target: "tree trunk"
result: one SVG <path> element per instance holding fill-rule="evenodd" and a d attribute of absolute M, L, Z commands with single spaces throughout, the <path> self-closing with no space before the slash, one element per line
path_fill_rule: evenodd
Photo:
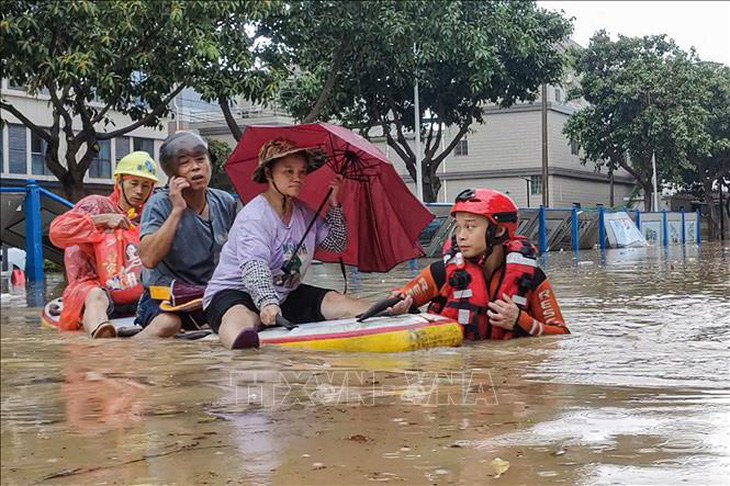
<path fill-rule="evenodd" d="M 219 97 L 219 105 L 221 109 L 228 127 L 236 141 L 240 141 L 242 136 L 242 132 L 240 128 L 231 111 L 228 98 L 223 97 Z"/>
<path fill-rule="evenodd" d="M 707 207 L 708 223 L 708 240 L 711 241 L 717 239 L 718 232 L 716 210 L 712 196 L 712 181 L 706 181 L 703 185 Z"/>
<path fill-rule="evenodd" d="M 98 153 L 98 146 L 95 139 L 91 142 L 87 142 L 87 149 L 85 154 L 78 161 L 76 158 L 79 149 L 78 145 L 67 147 L 66 156 L 66 172 L 61 180 L 66 195 L 74 204 L 87 195 L 87 191 L 85 190 L 84 177 L 93 159 Z"/>
<path fill-rule="evenodd" d="M 435 174 L 435 170 L 431 166 L 431 160 L 423 160 L 424 169 L 423 172 L 424 179 L 423 184 L 423 196 L 424 202 L 432 203 L 437 202 L 441 184 L 440 178 Z"/>
<path fill-rule="evenodd" d="M 318 98 L 309 114 L 302 120 L 302 124 L 311 123 L 317 120 L 321 111 L 326 104 L 329 98 L 333 88 L 343 60 L 348 48 L 349 42 L 348 38 L 343 36 L 340 42 L 338 49 L 335 54 L 326 80 Z"/>
<path fill-rule="evenodd" d="M 653 185 L 651 181 L 640 181 L 644 194 L 644 211 L 652 211 L 652 205 Z"/>
<path fill-rule="evenodd" d="M 85 174 L 76 174 L 70 172 L 67 177 L 64 178 L 63 185 L 68 198 L 74 203 L 77 202 L 87 195 L 84 186 L 83 178 Z"/>

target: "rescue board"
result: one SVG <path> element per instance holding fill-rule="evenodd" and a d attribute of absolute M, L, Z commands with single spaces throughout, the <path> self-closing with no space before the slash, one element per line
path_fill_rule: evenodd
<path fill-rule="evenodd" d="M 290 331 L 282 327 L 267 328 L 259 332 L 260 345 L 307 349 L 352 352 L 400 352 L 439 347 L 456 347 L 461 345 L 463 340 L 462 328 L 458 323 L 448 318 L 433 314 L 424 313 L 395 316 L 375 317 L 359 323 L 355 318 L 300 324 Z M 45 306 L 42 313 L 42 321 L 46 326 L 57 327 L 61 299 L 56 299 Z M 118 329 L 138 327 L 134 324 L 134 316 L 110 320 Z M 218 339 L 212 334 L 204 339 Z"/>

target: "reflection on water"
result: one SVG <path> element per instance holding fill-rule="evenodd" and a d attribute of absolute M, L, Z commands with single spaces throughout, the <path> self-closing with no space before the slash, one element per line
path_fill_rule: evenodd
<path fill-rule="evenodd" d="M 311 484 L 393 482 L 475 483 L 491 480 L 489 463 L 498 456 L 512 465 L 499 481 L 504 484 L 569 483 L 726 484 L 730 473 L 729 418 L 730 248 L 710 244 L 697 248 L 614 250 L 603 255 L 584 251 L 576 262 L 570 253 L 554 253 L 544 263 L 573 334 L 565 337 L 518 340 L 382 356 L 275 350 L 228 352 L 217 342 L 158 341 L 141 347 L 128 340 L 93 342 L 80 335 L 60 334 L 40 327 L 36 297 L 23 293 L 3 294 L 1 323 L 2 405 L 1 475 L 3 484 L 52 483 L 130 483 L 173 484 L 288 483 Z M 349 273 L 351 293 L 375 299 L 416 273 L 418 266 L 406 264 L 386 275 Z M 341 290 L 342 282 L 337 266 L 315 266 L 308 280 Z M 60 295 L 62 282 L 54 275 L 39 292 L 49 298 Z"/>

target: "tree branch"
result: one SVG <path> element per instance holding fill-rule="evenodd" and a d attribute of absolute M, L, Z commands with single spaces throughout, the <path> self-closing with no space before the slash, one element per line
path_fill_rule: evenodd
<path fill-rule="evenodd" d="M 433 149 L 429 155 L 432 159 L 441 143 L 443 128 L 443 124 L 439 122 L 439 128 L 437 133 L 436 140 L 433 146 Z"/>
<path fill-rule="evenodd" d="M 75 97 L 74 102 L 76 106 L 76 111 L 81 119 L 83 129 L 86 130 L 93 131 L 94 127 L 91 122 L 91 118 L 85 104 L 85 95 L 88 89 L 82 89 L 82 85 L 75 84 L 74 87 Z"/>
<path fill-rule="evenodd" d="M 388 97 L 388 102 L 389 106 L 394 118 L 393 122 L 396 126 L 397 140 L 409 157 L 418 162 L 416 154 L 413 151 L 407 141 L 403 133 L 402 126 L 403 128 L 401 117 L 400 119 L 397 109 L 397 105 L 390 94 Z M 404 157 L 404 161 L 406 160 Z"/>
<path fill-rule="evenodd" d="M 44 160 L 47 166 L 56 177 L 60 180 L 68 174 L 68 170 L 60 164 L 58 155 L 60 128 L 60 122 L 61 114 L 56 110 L 53 111 L 53 123 L 50 130 L 51 140 L 47 145 Z"/>
<path fill-rule="evenodd" d="M 349 44 L 349 40 L 344 33 L 337 51 L 336 52 L 327 78 L 325 82 L 318 98 L 309 114 L 302 120 L 302 123 L 312 123 L 317 119 L 322 109 L 325 105 L 333 88 Z"/>
<path fill-rule="evenodd" d="M 31 129 L 33 133 L 50 143 L 51 136 L 47 132 L 37 125 L 30 120 L 12 105 L 4 101 L 0 101 L 0 108 L 5 110 L 12 114 L 17 118 L 26 126 Z"/>
<path fill-rule="evenodd" d="M 427 137 L 426 144 L 424 152 L 426 160 L 427 159 L 431 158 L 430 157 L 429 155 L 431 151 L 431 144 L 433 140 L 433 124 L 432 120 L 430 124 L 429 122 L 429 129 Z"/>
<path fill-rule="evenodd" d="M 219 104 L 223 113 L 224 117 L 229 129 L 236 140 L 239 142 L 242 136 L 242 132 L 235 119 L 230 109 L 229 101 L 226 96 L 221 95 L 219 98 Z"/>
<path fill-rule="evenodd" d="M 430 150 L 427 150 L 426 157 L 432 160 L 439 148 L 441 142 L 442 132 L 442 125 L 439 121 L 438 130 L 436 134 L 435 140 L 431 146 Z"/>
<path fill-rule="evenodd" d="M 636 179 L 641 182 L 643 182 L 643 178 L 640 173 L 632 168 L 627 162 L 625 157 L 619 157 L 617 160 L 619 166 L 628 172 Z"/>
<path fill-rule="evenodd" d="M 58 96 L 55 82 L 49 82 L 46 87 L 49 91 L 50 97 L 55 109 L 62 118 L 63 116 L 64 124 L 64 132 L 66 135 L 68 141 L 74 137 L 73 130 L 73 125 L 72 118 L 65 107 L 65 102 L 67 98 L 69 90 L 69 86 L 65 87 L 60 98 Z"/>
<path fill-rule="evenodd" d="M 132 124 L 114 131 L 105 133 L 97 133 L 95 137 L 99 140 L 109 140 L 125 134 L 140 127 L 145 125 L 158 116 L 164 111 L 171 100 L 185 88 L 185 84 L 181 84 L 169 94 L 167 98 L 145 117 Z"/>
<path fill-rule="evenodd" d="M 106 114 L 111 108 L 112 107 L 112 103 L 107 103 L 107 105 L 91 120 L 93 125 L 95 125 L 101 121 Z"/>
<path fill-rule="evenodd" d="M 459 131 L 456 135 L 444 150 L 438 157 L 433 158 L 434 170 L 438 168 L 447 155 L 454 149 L 456 145 L 467 132 L 470 126 L 473 121 L 472 117 L 470 116 L 467 121 L 461 126 Z"/>
<path fill-rule="evenodd" d="M 383 124 L 383 129 L 386 136 L 386 140 L 389 146 L 393 148 L 404 163 L 406 167 L 406 169 L 413 181 L 416 181 L 417 177 L 417 173 L 415 165 L 415 158 L 409 157 L 408 155 L 390 134 L 389 127 Z"/>

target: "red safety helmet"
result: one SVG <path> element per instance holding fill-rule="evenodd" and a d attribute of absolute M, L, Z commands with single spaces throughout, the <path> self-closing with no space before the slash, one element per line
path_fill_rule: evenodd
<path fill-rule="evenodd" d="M 513 238 L 517 234 L 518 218 L 518 208 L 509 196 L 501 192 L 490 189 L 466 189 L 457 195 L 455 202 L 450 211 L 451 217 L 457 212 L 465 212 L 480 215 L 485 217 L 495 226 L 500 226 L 506 228 L 505 240 Z"/>

